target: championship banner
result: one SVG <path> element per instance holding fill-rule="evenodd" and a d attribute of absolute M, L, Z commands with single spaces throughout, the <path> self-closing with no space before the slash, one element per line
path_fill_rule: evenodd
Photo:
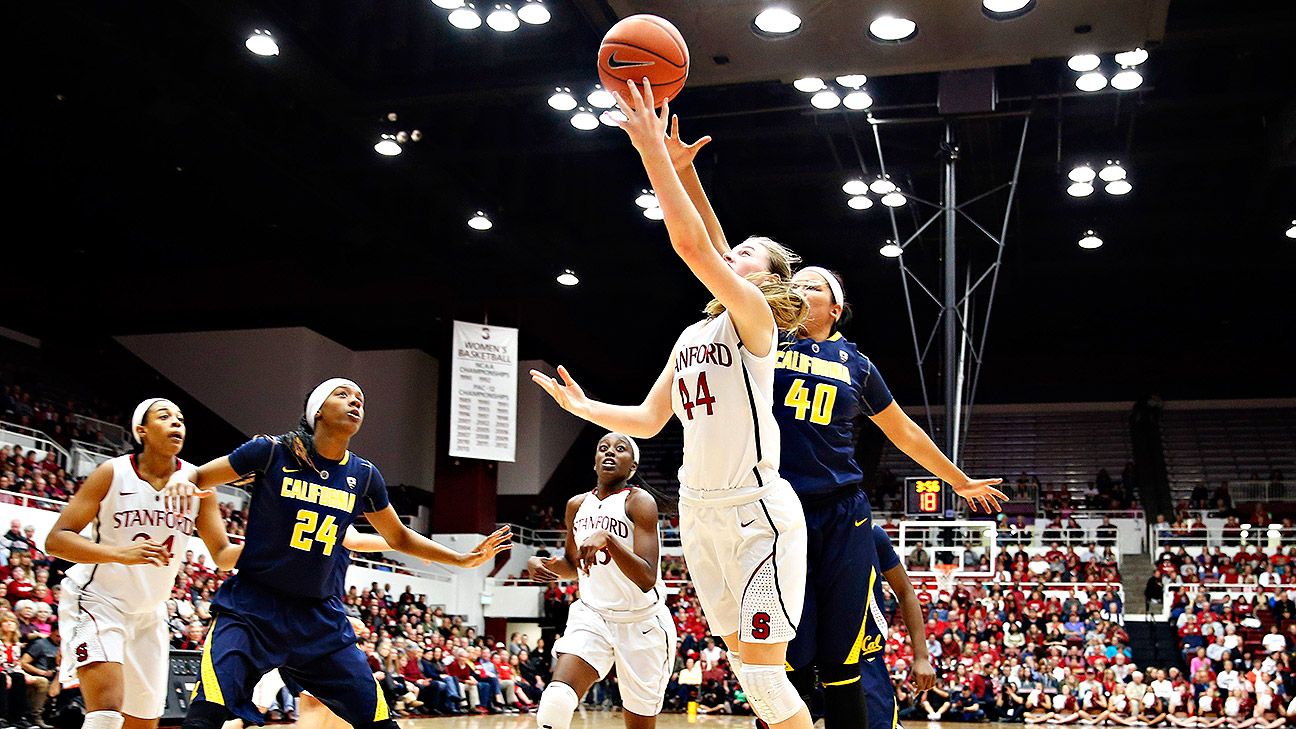
<path fill-rule="evenodd" d="M 517 403 L 518 329 L 498 327 L 454 321 L 451 385 L 449 456 L 511 462 L 515 461 Z"/>

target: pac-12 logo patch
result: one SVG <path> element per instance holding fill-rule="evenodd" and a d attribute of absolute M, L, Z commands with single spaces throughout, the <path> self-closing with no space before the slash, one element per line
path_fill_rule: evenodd
<path fill-rule="evenodd" d="M 842 363 L 848 362 L 849 355 L 844 349 L 839 352 L 839 358 Z"/>
<path fill-rule="evenodd" d="M 357 478 L 349 475 L 346 479 L 349 488 L 353 490 L 357 487 Z"/>
<path fill-rule="evenodd" d="M 75 647 L 75 654 L 77 661 L 82 662 L 87 661 L 89 657 L 88 652 L 88 647 L 86 643 L 83 642 Z"/>

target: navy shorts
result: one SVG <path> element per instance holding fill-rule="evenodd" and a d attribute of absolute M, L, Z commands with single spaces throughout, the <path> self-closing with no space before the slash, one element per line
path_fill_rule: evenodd
<path fill-rule="evenodd" d="M 364 654 L 356 645 L 357 639 L 338 597 L 323 600 L 298 598 L 235 576 L 222 585 L 213 602 L 214 619 L 202 652 L 200 679 L 192 698 L 225 706 L 229 712 L 249 723 L 264 724 L 264 717 L 251 702 L 253 688 L 264 674 L 277 667 L 287 685 L 291 681 L 314 696 L 345 721 L 358 729 L 389 718 L 388 706 Z"/>
<path fill-rule="evenodd" d="M 878 626 L 869 627 L 870 601 L 874 585 L 883 578 L 879 570 L 870 503 L 862 489 L 840 498 L 803 504 L 808 533 L 808 565 L 804 607 L 796 635 L 788 647 L 787 661 L 791 668 L 799 670 L 812 666 L 857 665 L 864 654 L 881 655 L 882 643 Z"/>
<path fill-rule="evenodd" d="M 898 706 L 895 687 L 891 681 L 885 660 L 880 652 L 871 658 L 867 658 L 862 661 L 862 681 L 866 698 L 867 720 L 867 729 L 898 729 Z"/>

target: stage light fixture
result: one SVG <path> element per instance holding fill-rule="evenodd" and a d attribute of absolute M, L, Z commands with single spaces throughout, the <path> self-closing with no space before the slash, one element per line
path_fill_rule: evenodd
<path fill-rule="evenodd" d="M 1296 220 L 1293 220 L 1290 227 L 1286 230 L 1285 235 L 1289 238 L 1296 239 Z"/>
<path fill-rule="evenodd" d="M 664 219 L 664 211 L 659 207 L 651 207 L 643 210 L 643 216 L 651 220 L 660 221 Z"/>
<path fill-rule="evenodd" d="M 548 100 L 548 104 L 554 109 L 560 111 L 569 111 L 577 107 L 577 102 L 570 92 L 570 88 L 558 87 Z"/>
<path fill-rule="evenodd" d="M 506 4 L 502 5 L 495 5 L 493 10 L 487 17 L 486 22 L 489 27 L 498 32 L 512 32 L 517 30 L 520 26 L 520 22 L 517 16 L 513 11 L 510 5 Z"/>
<path fill-rule="evenodd" d="M 472 30 L 481 26 L 482 19 L 471 2 L 451 12 L 447 18 L 451 25 L 462 30 Z"/>
<path fill-rule="evenodd" d="M 659 201 L 654 192 L 648 189 L 642 189 L 640 194 L 636 197 L 635 202 L 639 207 L 647 209 L 654 207 L 659 207 Z"/>
<path fill-rule="evenodd" d="M 1072 70 L 1081 73 L 1085 73 L 1097 69 L 1101 62 L 1099 57 L 1094 54 L 1079 54 L 1069 58 L 1067 65 Z"/>
<path fill-rule="evenodd" d="M 1100 248 L 1103 244 L 1103 240 L 1097 236 L 1093 230 L 1087 230 L 1077 244 L 1083 249 L 1090 250 Z"/>
<path fill-rule="evenodd" d="M 838 76 L 834 79 L 838 84 L 846 88 L 857 89 L 864 85 L 867 81 L 867 76 L 863 74 L 848 74 Z"/>
<path fill-rule="evenodd" d="M 1094 186 L 1088 182 L 1075 182 L 1068 186 L 1067 193 L 1074 197 L 1086 197 L 1094 193 Z"/>
<path fill-rule="evenodd" d="M 1143 76 L 1138 72 L 1132 69 L 1125 69 L 1114 75 L 1111 80 L 1111 85 L 1115 88 L 1122 91 L 1126 91 L 1134 89 L 1140 86 L 1143 81 Z"/>
<path fill-rule="evenodd" d="M 829 90 L 824 90 L 816 93 L 812 96 L 811 101 L 812 105 L 821 110 L 828 110 L 833 109 L 841 104 L 841 98 L 835 91 Z"/>
<path fill-rule="evenodd" d="M 562 285 L 570 287 L 579 284 L 579 279 L 571 269 L 566 269 L 556 277 L 556 282 Z"/>
<path fill-rule="evenodd" d="M 280 51 L 276 41 L 274 40 L 269 31 L 261 29 L 255 29 L 251 35 L 250 34 L 244 43 L 247 49 L 257 55 L 265 57 L 279 55 Z"/>
<path fill-rule="evenodd" d="M 612 127 L 617 127 L 622 123 L 627 122 L 627 117 L 618 109 L 606 110 L 599 114 L 598 119 L 604 125 Z"/>
<path fill-rule="evenodd" d="M 402 147 L 396 140 L 395 135 L 386 134 L 380 135 L 380 141 L 374 145 L 374 150 L 381 155 L 390 157 L 399 155 L 402 151 Z"/>
<path fill-rule="evenodd" d="M 864 195 L 869 191 L 869 187 L 862 179 L 854 178 L 843 184 L 842 189 L 847 195 L 854 196 Z"/>
<path fill-rule="evenodd" d="M 982 13 L 993 20 L 1000 21 L 1012 20 L 1024 16 L 1035 8 L 1036 0 L 982 0 Z"/>
<path fill-rule="evenodd" d="M 814 93 L 823 90 L 826 85 L 822 79 L 817 77 L 805 77 L 797 79 L 793 82 L 793 86 L 799 91 L 806 93 Z"/>
<path fill-rule="evenodd" d="M 1085 73 L 1076 79 L 1075 85 L 1079 90 L 1087 92 L 1096 92 L 1106 88 L 1108 81 L 1107 77 L 1099 71 Z"/>
<path fill-rule="evenodd" d="M 843 98 L 843 103 L 848 109 L 855 110 L 865 110 L 872 106 L 873 102 L 873 98 L 867 93 L 863 91 L 857 90 L 849 93 Z"/>
<path fill-rule="evenodd" d="M 781 38 L 790 36 L 799 30 L 802 22 L 800 17 L 781 7 L 772 7 L 761 12 L 753 19 L 753 30 L 758 35 L 773 38 Z"/>
<path fill-rule="evenodd" d="M 886 15 L 878 18 L 870 23 L 868 33 L 871 39 L 880 43 L 903 43 L 911 40 L 917 35 L 917 24 L 910 19 Z"/>
<path fill-rule="evenodd" d="M 872 199 L 864 195 L 856 195 L 848 199 L 848 206 L 856 210 L 866 210 L 872 207 L 874 203 L 873 203 Z"/>
<path fill-rule="evenodd" d="M 432 0 L 437 7 L 447 10 L 454 10 L 464 6 L 464 0 Z"/>
<path fill-rule="evenodd" d="M 540 0 L 528 0 L 525 4 L 517 10 L 517 14 L 520 20 L 532 25 L 541 25 L 547 23 L 551 18 L 551 14 Z"/>
<path fill-rule="evenodd" d="M 883 205 L 893 208 L 897 208 L 906 204 L 907 200 L 898 188 L 882 196 L 881 201 Z"/>
<path fill-rule="evenodd" d="M 869 185 L 869 189 L 874 193 L 880 195 L 884 195 L 895 190 L 896 186 L 891 180 L 889 175 L 878 175 Z"/>
<path fill-rule="evenodd" d="M 882 256 L 890 258 L 896 258 L 901 256 L 903 252 L 903 249 L 893 241 L 889 240 L 879 249 L 879 252 Z"/>
<path fill-rule="evenodd" d="M 1095 178 L 1096 174 L 1089 164 L 1086 163 L 1075 167 L 1068 173 L 1068 177 L 1072 182 L 1081 183 L 1089 183 Z"/>
<path fill-rule="evenodd" d="M 1120 179 L 1106 183 L 1104 189 L 1109 194 L 1119 196 L 1129 193 L 1132 189 L 1131 183 L 1125 179 Z"/>
<path fill-rule="evenodd" d="M 605 89 L 600 85 L 596 85 L 594 89 L 587 96 L 587 102 L 592 106 L 601 109 L 610 109 L 616 106 L 615 96 L 609 91 Z"/>
<path fill-rule="evenodd" d="M 478 231 L 486 231 L 493 227 L 493 224 L 483 211 L 478 211 L 472 216 L 468 222 L 469 227 Z"/>
<path fill-rule="evenodd" d="M 1145 62 L 1148 58 L 1148 52 L 1142 48 L 1137 48 L 1133 50 L 1115 54 L 1114 59 L 1120 65 L 1127 68 L 1133 68 Z"/>
<path fill-rule="evenodd" d="M 1110 182 L 1125 179 L 1127 175 L 1126 171 L 1121 165 L 1119 160 L 1111 160 L 1109 159 L 1098 174 L 1099 178 L 1105 182 Z"/>
<path fill-rule="evenodd" d="M 582 131 L 590 131 L 596 129 L 600 125 L 600 121 L 590 110 L 585 107 L 579 107 L 579 111 L 571 117 L 570 122 L 572 126 Z"/>

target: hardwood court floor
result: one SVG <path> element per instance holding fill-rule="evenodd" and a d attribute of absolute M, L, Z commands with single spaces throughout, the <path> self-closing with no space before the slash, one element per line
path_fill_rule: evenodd
<path fill-rule="evenodd" d="M 533 729 L 536 725 L 534 714 L 406 719 L 397 720 L 402 729 Z M 718 716 L 699 716 L 692 723 L 685 714 L 664 714 L 659 716 L 656 725 L 660 729 L 752 729 L 754 725 L 752 717 Z M 624 723 L 620 712 L 577 711 L 571 725 L 571 729 L 623 729 Z M 987 724 L 969 724 L 950 722 L 923 722 L 909 722 L 906 726 L 912 729 L 918 727 L 936 729 L 987 729 Z M 822 727 L 822 721 L 817 726 Z"/>

